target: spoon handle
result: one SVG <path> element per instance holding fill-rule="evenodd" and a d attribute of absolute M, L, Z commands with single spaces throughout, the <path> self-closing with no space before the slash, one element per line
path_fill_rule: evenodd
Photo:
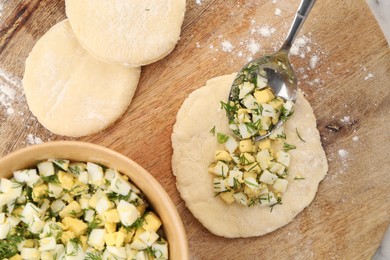
<path fill-rule="evenodd" d="M 316 0 L 302 0 L 302 1 L 295 16 L 295 17 L 289 32 L 285 41 L 281 48 L 281 50 L 286 52 L 288 53 L 295 39 L 295 38 L 306 19 Z"/>

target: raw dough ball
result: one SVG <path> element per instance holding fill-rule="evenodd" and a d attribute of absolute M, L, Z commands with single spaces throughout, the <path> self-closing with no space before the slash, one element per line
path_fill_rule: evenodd
<path fill-rule="evenodd" d="M 288 178 L 289 182 L 288 188 L 282 196 L 282 205 L 276 205 L 271 212 L 268 206 L 260 206 L 246 207 L 236 204 L 228 205 L 223 202 L 221 198 L 214 196 L 212 185 L 212 175 L 208 173 L 208 166 L 214 159 L 214 151 L 221 146 L 210 131 L 215 125 L 215 132 L 225 133 L 233 135 L 228 126 L 228 121 L 224 110 L 220 108 L 220 102 L 227 99 L 235 74 L 210 79 L 206 86 L 194 91 L 184 102 L 178 113 L 172 136 L 173 154 L 172 162 L 173 172 L 176 176 L 178 190 L 192 213 L 202 224 L 214 234 L 227 237 L 246 237 L 263 235 L 273 231 L 287 224 L 314 199 L 319 182 L 325 177 L 328 167 L 325 153 L 321 145 L 320 136 L 316 126 L 316 120 L 311 106 L 299 92 L 294 114 L 285 126 L 285 132 L 287 136 L 287 143 L 294 145 L 298 148 L 290 151 L 291 159 Z M 304 180 L 293 180 L 298 174 L 304 177 Z M 299 134 L 306 142 L 301 141 L 295 132 L 299 128 Z"/>
<path fill-rule="evenodd" d="M 129 1 L 119 0 L 66 0 L 66 13 L 76 36 L 82 45 L 93 55 L 107 62 L 118 63 L 134 67 L 145 65 L 157 61 L 169 54 L 174 48 L 180 37 L 181 27 L 184 17 L 186 2 L 185 0 L 133 0 Z"/>
<path fill-rule="evenodd" d="M 129 105 L 134 94 L 140 75 L 140 68 L 128 68 L 120 65 L 108 64 L 96 59 L 83 49 L 74 36 L 68 20 L 64 20 L 51 28 L 36 44 L 27 59 L 23 81 L 24 90 L 30 110 L 38 119 L 40 123 L 55 134 L 77 137 L 95 133 L 106 128 L 122 115 Z"/>

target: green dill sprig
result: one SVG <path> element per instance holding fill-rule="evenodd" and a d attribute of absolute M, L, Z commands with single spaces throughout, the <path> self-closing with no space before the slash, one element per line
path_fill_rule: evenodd
<path fill-rule="evenodd" d="M 217 139 L 220 144 L 224 144 L 229 138 L 230 137 L 226 135 L 221 133 L 217 133 Z"/>
<path fill-rule="evenodd" d="M 285 143 L 284 142 L 283 148 L 285 152 L 289 152 L 288 151 L 298 148 L 296 146 L 291 144 Z"/>
<path fill-rule="evenodd" d="M 279 197 L 277 197 L 277 202 L 271 205 L 270 206 L 270 212 L 272 212 L 274 207 L 274 206 L 279 205 L 283 204 L 282 203 L 282 199 Z"/>
<path fill-rule="evenodd" d="M 60 182 L 58 178 L 58 175 L 56 174 L 49 176 L 41 176 L 41 178 L 43 181 L 47 183 L 60 184 Z"/>
<path fill-rule="evenodd" d="M 214 126 L 210 131 L 210 132 L 214 137 L 215 135 L 216 126 Z"/>
<path fill-rule="evenodd" d="M 67 256 L 77 256 L 79 249 L 79 245 L 81 244 L 81 240 L 78 238 L 73 238 L 68 241 L 72 244 L 73 247 L 73 250 L 69 253 L 67 253 Z"/>
<path fill-rule="evenodd" d="M 281 113 L 280 118 L 283 122 L 287 121 L 290 117 L 291 118 L 294 113 L 294 111 L 290 111 L 286 110 L 283 106 L 281 109 Z"/>
<path fill-rule="evenodd" d="M 107 193 L 106 195 L 109 200 L 114 201 L 119 201 L 121 200 L 128 201 L 131 195 L 131 190 L 127 195 L 123 195 L 113 192 Z"/>
<path fill-rule="evenodd" d="M 296 129 L 296 133 L 298 137 L 302 142 L 306 143 L 306 142 L 301 136 L 299 133 L 297 127 Z"/>
<path fill-rule="evenodd" d="M 156 256 L 157 250 L 152 248 L 153 247 L 147 247 L 144 251 L 150 256 L 154 258 L 154 257 L 158 257 Z"/>
<path fill-rule="evenodd" d="M 103 259 L 101 255 L 97 252 L 88 252 L 87 254 L 86 252 L 85 260 L 101 260 Z"/>
<path fill-rule="evenodd" d="M 235 105 L 232 105 L 228 103 L 226 103 L 222 101 L 220 101 L 221 107 L 222 108 L 225 110 L 226 114 L 230 120 L 233 120 L 236 113 L 238 109 Z"/>
<path fill-rule="evenodd" d="M 98 227 L 102 224 L 102 220 L 95 215 L 92 220 L 93 221 L 89 222 L 87 229 L 87 233 L 91 233 L 92 230 Z"/>
<path fill-rule="evenodd" d="M 132 230 L 137 230 L 137 229 L 142 227 L 144 222 L 144 217 L 139 217 L 133 224 L 129 226 L 125 226 L 125 229 L 129 231 Z"/>
<path fill-rule="evenodd" d="M 81 171 L 80 167 L 77 165 L 73 165 L 75 166 L 69 166 L 69 168 L 67 168 L 71 171 L 70 172 L 78 176 L 79 174 L 80 176 Z"/>
<path fill-rule="evenodd" d="M 246 158 L 245 154 L 241 154 L 239 158 L 240 164 L 244 166 L 247 165 L 249 165 L 251 162 Z"/>

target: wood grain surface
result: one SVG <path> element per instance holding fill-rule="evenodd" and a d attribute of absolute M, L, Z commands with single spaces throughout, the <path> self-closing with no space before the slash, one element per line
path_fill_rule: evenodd
<path fill-rule="evenodd" d="M 99 144 L 116 150 L 136 161 L 151 173 L 163 186 L 176 204 L 185 226 L 188 235 L 191 259 L 369 259 L 378 247 L 384 232 L 390 222 L 390 122 L 390 53 L 389 48 L 375 20 L 363 0 L 348 0 L 342 1 L 318 0 L 300 34 L 307 37 L 302 56 L 292 56 L 292 61 L 300 79 L 299 86 L 306 94 L 315 111 L 324 147 L 329 160 L 329 173 L 320 186 L 316 197 L 312 204 L 286 226 L 270 234 L 261 237 L 244 239 L 227 239 L 212 235 L 192 216 L 179 196 L 171 169 L 171 133 L 177 111 L 185 98 L 192 91 L 204 85 L 207 80 L 215 76 L 236 72 L 249 58 L 275 51 L 281 44 L 298 5 L 299 0 L 248 0 L 203 0 L 200 5 L 194 0 L 189 0 L 181 39 L 175 50 L 165 59 L 143 68 L 141 79 L 133 101 L 123 117 L 105 131 L 78 140 Z M 25 59 L 35 43 L 51 26 L 65 18 L 64 0 L 0 0 L 0 156 L 40 141 L 66 140 L 70 139 L 55 135 L 44 129 L 30 113 L 24 98 L 21 83 Z M 7 88 L 15 89 L 16 95 L 5 95 Z M 276 9 L 280 9 L 281 15 L 275 15 Z"/>

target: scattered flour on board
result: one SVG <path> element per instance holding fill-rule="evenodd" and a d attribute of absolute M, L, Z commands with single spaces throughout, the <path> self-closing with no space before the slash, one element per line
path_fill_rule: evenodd
<path fill-rule="evenodd" d="M 261 47 L 259 43 L 255 42 L 254 38 L 253 40 L 252 38 L 247 45 L 247 48 L 249 52 L 253 55 L 260 51 Z"/>
<path fill-rule="evenodd" d="M 2 121 L 8 121 L 8 119 L 14 120 L 17 122 L 21 122 L 30 131 L 36 131 L 36 128 L 41 126 L 37 122 L 35 117 L 31 116 L 25 116 L 28 114 L 28 110 L 24 96 L 25 95 L 21 95 L 22 91 L 22 84 L 21 79 L 17 77 L 12 75 L 1 68 L 0 69 L 0 132 L 4 130 L 1 126 Z M 43 142 L 42 139 L 29 133 L 26 137 L 26 143 L 31 145 L 34 144 L 39 144 Z M 0 134 L 0 139 L 2 138 Z"/>
<path fill-rule="evenodd" d="M 357 136 L 355 136 L 351 139 L 356 142 L 357 141 L 359 140 L 359 137 Z"/>
<path fill-rule="evenodd" d="M 343 167 L 340 169 L 339 173 L 343 173 L 344 171 L 348 169 L 348 162 L 347 160 L 349 156 L 349 153 L 345 150 L 344 149 L 340 149 L 339 151 L 338 149 L 338 154 L 341 160 L 341 163 Z"/>
<path fill-rule="evenodd" d="M 7 115 L 11 115 L 14 114 L 15 110 L 14 105 L 16 101 L 17 103 L 17 93 L 16 89 L 18 89 L 21 84 L 21 83 L 20 79 L 13 77 L 6 72 L 1 69 L 0 70 L 0 109 L 3 108 Z"/>
<path fill-rule="evenodd" d="M 343 123 L 349 124 L 350 122 L 351 124 L 351 120 L 350 116 L 345 116 L 341 119 L 339 120 Z"/>
<path fill-rule="evenodd" d="M 3 3 L 0 2 L 0 20 L 2 16 L 2 12 L 4 9 L 4 7 Z"/>
<path fill-rule="evenodd" d="M 348 156 L 348 152 L 346 150 L 342 149 L 341 148 L 338 152 L 339 155 L 341 159 L 345 160 Z"/>
<path fill-rule="evenodd" d="M 310 60 L 310 68 L 313 69 L 315 68 L 318 61 L 318 57 L 317 55 L 313 55 Z"/>
<path fill-rule="evenodd" d="M 234 47 L 231 42 L 230 42 L 226 40 L 225 40 L 221 43 L 222 47 L 222 50 L 225 52 L 230 52 L 228 53 L 232 52 L 232 51 Z"/>
<path fill-rule="evenodd" d="M 201 5 L 203 0 L 197 0 L 195 1 L 197 5 Z"/>
<path fill-rule="evenodd" d="M 259 57 L 263 54 L 275 52 L 280 48 L 283 43 L 285 35 L 288 31 L 290 25 L 284 22 L 281 29 L 278 26 L 278 30 L 269 23 L 264 23 L 264 19 L 260 22 L 255 19 L 249 19 L 245 25 L 250 25 L 243 37 L 235 36 L 234 34 L 230 35 L 215 34 L 212 38 L 212 42 L 207 43 L 199 41 L 195 43 L 197 48 L 207 47 L 214 52 L 222 51 L 231 55 L 229 62 L 232 64 L 236 62 L 250 61 L 254 58 Z M 302 60 L 303 65 L 295 68 L 299 80 L 299 84 L 305 84 L 309 86 L 318 87 L 317 89 L 326 93 L 328 90 L 321 87 L 326 83 L 326 79 L 334 76 L 333 68 L 325 68 L 319 64 L 323 65 L 328 54 L 322 49 L 314 39 L 311 32 L 304 32 L 301 36 L 296 39 L 291 49 L 290 54 L 296 56 Z M 278 5 L 282 2 L 277 0 L 272 0 L 274 7 L 274 15 L 282 17 L 290 12 L 284 12 L 286 6 L 282 8 Z M 200 5 L 206 2 L 204 0 L 195 0 L 196 4 Z M 237 6 L 240 8 L 253 7 L 245 4 Z M 217 60 L 214 56 L 213 60 Z M 338 66 L 342 65 L 339 62 Z"/>
<path fill-rule="evenodd" d="M 310 51 L 311 50 L 306 48 L 306 47 L 310 42 L 311 44 L 311 39 L 307 36 L 304 35 L 296 39 L 294 43 L 291 48 L 290 53 L 292 55 L 298 56 L 298 55 L 302 58 L 304 58 L 306 53 Z"/>
<path fill-rule="evenodd" d="M 366 80 L 367 80 L 374 77 L 374 74 L 372 73 L 368 73 L 368 75 L 363 79 Z"/>
<path fill-rule="evenodd" d="M 39 144 L 43 143 L 42 139 L 38 137 L 33 135 L 34 134 L 28 134 L 27 139 L 27 143 L 31 145 L 38 144 Z"/>
<path fill-rule="evenodd" d="M 265 25 L 261 26 L 258 30 L 258 32 L 259 32 L 261 36 L 269 38 L 272 34 L 276 32 L 276 29 L 267 25 Z"/>

